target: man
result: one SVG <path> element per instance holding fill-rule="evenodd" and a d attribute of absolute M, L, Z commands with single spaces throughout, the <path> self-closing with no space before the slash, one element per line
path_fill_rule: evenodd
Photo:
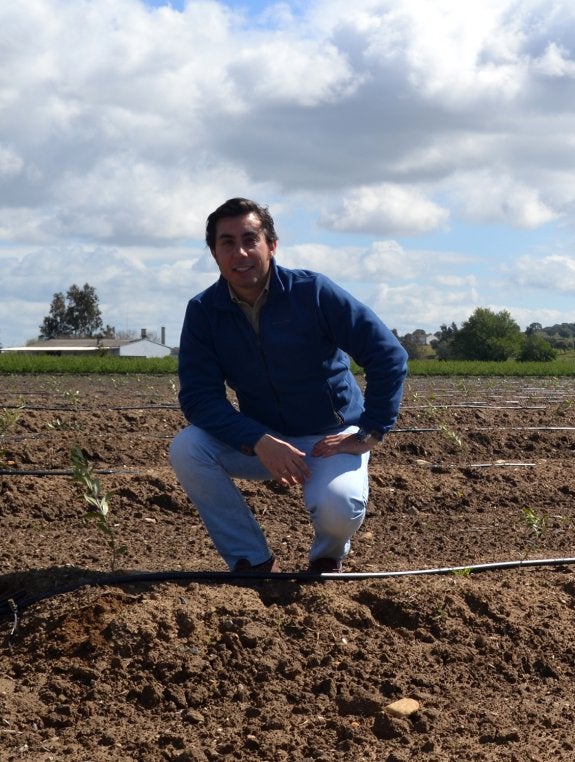
<path fill-rule="evenodd" d="M 179 351 L 180 403 L 189 425 L 173 439 L 169 456 L 179 481 L 198 511 L 217 549 L 232 571 L 280 571 L 260 526 L 232 479 L 274 480 L 283 485 L 302 485 L 303 497 L 315 533 L 307 567 L 312 573 L 339 572 L 350 549 L 351 537 L 363 522 L 368 494 L 368 453 L 396 423 L 408 356 L 394 335 L 371 310 L 320 273 L 282 268 L 275 263 L 277 237 L 269 210 L 252 201 L 234 197 L 208 216 L 205 240 L 220 270 L 220 280 L 188 302 Z M 365 398 L 350 370 L 350 356 L 366 371 Z M 236 393 L 239 411 L 228 398 L 226 384 Z"/>

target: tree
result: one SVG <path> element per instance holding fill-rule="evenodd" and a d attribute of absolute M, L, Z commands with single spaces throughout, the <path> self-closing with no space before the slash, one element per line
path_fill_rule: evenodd
<path fill-rule="evenodd" d="M 418 344 L 416 339 L 412 333 L 408 333 L 402 337 L 398 337 L 401 344 L 408 354 L 408 359 L 419 359 L 421 356 L 421 350 Z"/>
<path fill-rule="evenodd" d="M 521 344 L 521 329 L 506 310 L 496 313 L 487 308 L 477 308 L 468 320 L 464 322 L 454 337 L 452 346 L 454 359 L 493 361 L 503 361 L 518 354 Z"/>
<path fill-rule="evenodd" d="M 43 323 L 40 327 L 40 339 L 49 339 L 63 336 L 74 337 L 91 337 L 97 334 L 104 328 L 99 307 L 99 300 L 94 288 L 87 283 L 81 288 L 74 284 L 68 290 L 66 297 L 60 292 L 54 294 L 50 307 L 50 314 L 44 318 Z"/>
<path fill-rule="evenodd" d="M 450 327 L 443 323 L 440 327 L 440 331 L 438 331 L 434 334 L 435 338 L 430 343 L 431 347 L 435 350 L 438 359 L 445 360 L 452 358 L 452 349 L 454 340 L 458 330 L 457 324 L 453 321 Z"/>
<path fill-rule="evenodd" d="M 535 322 L 533 322 L 526 328 L 525 333 L 528 335 L 530 335 L 542 332 L 543 330 L 541 323 Z"/>
<path fill-rule="evenodd" d="M 517 358 L 519 361 L 548 362 L 556 359 L 557 351 L 551 345 L 549 341 L 539 334 L 530 333 L 526 333 L 522 338 L 521 350 Z"/>

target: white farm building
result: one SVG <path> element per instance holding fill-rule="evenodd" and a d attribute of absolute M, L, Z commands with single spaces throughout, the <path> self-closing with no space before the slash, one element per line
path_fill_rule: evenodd
<path fill-rule="evenodd" d="M 27 354 L 77 355 L 101 353 L 113 356 L 128 357 L 161 358 L 172 354 L 171 348 L 160 342 L 149 339 L 143 328 L 141 337 L 137 339 L 93 338 L 63 338 L 34 341 L 25 346 L 19 347 L 5 347 L 0 352 L 15 352 Z M 162 339 L 165 333 L 162 329 Z"/>

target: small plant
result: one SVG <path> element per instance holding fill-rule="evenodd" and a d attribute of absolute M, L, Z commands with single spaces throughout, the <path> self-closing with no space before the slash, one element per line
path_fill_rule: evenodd
<path fill-rule="evenodd" d="M 73 479 L 81 484 L 84 489 L 84 498 L 89 507 L 87 512 L 84 516 L 85 521 L 95 521 L 97 528 L 107 537 L 107 543 L 111 553 L 111 570 L 115 571 L 117 559 L 127 551 L 126 545 L 119 546 L 112 527 L 109 521 L 109 502 L 113 492 L 103 492 L 100 480 L 94 474 L 93 467 L 86 459 L 81 449 L 77 446 L 72 449 L 71 456 L 73 468 Z"/>
<path fill-rule="evenodd" d="M 80 402 L 80 390 L 64 390 L 63 395 L 69 405 L 74 409 L 78 409 Z"/>
<path fill-rule="evenodd" d="M 21 415 L 21 412 L 24 406 L 22 403 L 16 409 L 10 409 L 3 407 L 0 413 L 0 434 L 6 434 L 13 430 Z"/>
<path fill-rule="evenodd" d="M 528 528 L 528 533 L 530 538 L 538 538 L 546 529 L 548 517 L 547 514 L 539 514 L 531 507 L 527 506 L 522 509 L 523 520 Z"/>
<path fill-rule="evenodd" d="M 444 424 L 439 424 L 439 429 L 444 437 L 445 437 L 453 444 L 460 448 L 462 447 L 462 441 L 458 434 L 454 431 Z"/>
<path fill-rule="evenodd" d="M 525 556 L 526 557 L 528 551 L 527 547 L 535 545 L 544 533 L 547 527 L 549 518 L 548 513 L 538 514 L 532 507 L 528 506 L 522 509 L 523 520 L 526 525 L 528 530 L 527 533 Z"/>
<path fill-rule="evenodd" d="M 573 399 L 566 398 L 562 400 L 557 406 L 556 411 L 556 415 L 560 417 L 564 417 L 571 413 L 574 405 Z"/>
<path fill-rule="evenodd" d="M 12 460 L 10 452 L 6 449 L 0 447 L 0 469 L 12 468 L 15 464 L 14 460 Z"/>
<path fill-rule="evenodd" d="M 453 575 L 463 577 L 470 577 L 472 573 L 472 572 L 471 568 L 467 567 L 463 568 L 457 569 L 454 569 L 452 572 Z"/>
<path fill-rule="evenodd" d="M 466 381 L 462 379 L 463 380 L 458 380 L 456 384 L 456 388 L 461 392 L 466 395 L 468 394 L 468 389 Z"/>
<path fill-rule="evenodd" d="M 59 416 L 56 416 L 53 421 L 47 423 L 46 426 L 48 429 L 57 431 L 70 430 L 80 430 L 83 428 L 82 424 L 77 421 L 73 418 L 70 422 L 63 421 Z"/>

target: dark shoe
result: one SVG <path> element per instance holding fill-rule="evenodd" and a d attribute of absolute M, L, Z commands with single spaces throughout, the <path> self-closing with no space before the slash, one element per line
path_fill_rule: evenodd
<path fill-rule="evenodd" d="M 342 561 L 330 558 L 320 558 L 310 562 L 308 569 L 308 573 L 314 574 L 329 573 L 342 573 Z"/>
<path fill-rule="evenodd" d="M 234 566 L 233 571 L 238 572 L 252 571 L 255 572 L 270 572 L 275 573 L 281 571 L 280 566 L 274 556 L 271 556 L 267 561 L 253 566 L 247 559 L 239 559 Z"/>

